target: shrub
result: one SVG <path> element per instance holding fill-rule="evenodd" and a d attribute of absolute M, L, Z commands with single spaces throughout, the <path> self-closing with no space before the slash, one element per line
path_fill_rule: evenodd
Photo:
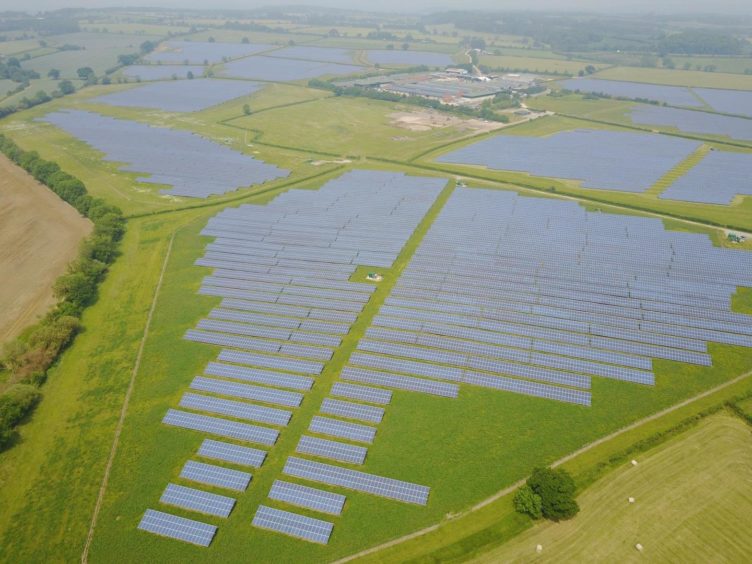
<path fill-rule="evenodd" d="M 35 405 L 38 401 L 41 395 L 37 388 L 33 386 L 24 384 L 16 384 L 7 390 L 4 394 L 0 396 L 0 450 L 6 447 L 12 440 L 14 436 L 14 428 Z"/>
<path fill-rule="evenodd" d="M 514 506 L 517 512 L 528 515 L 534 519 L 540 519 L 542 516 L 542 501 L 540 496 L 534 492 L 530 486 L 525 485 L 516 492 L 513 500 Z"/>

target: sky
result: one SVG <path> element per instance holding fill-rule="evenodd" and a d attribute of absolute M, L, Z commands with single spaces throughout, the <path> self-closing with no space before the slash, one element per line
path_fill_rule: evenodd
<path fill-rule="evenodd" d="M 0 0 L 0 10 L 49 10 L 67 7 L 84 7 L 89 8 L 123 6 L 146 6 L 180 8 L 227 8 L 238 9 L 277 5 L 284 6 L 289 4 L 333 7 L 379 11 L 420 12 L 450 9 L 467 9 L 581 11 L 634 13 L 677 13 L 752 14 L 752 2 L 748 0 L 630 0 L 529 0 L 522 2 L 515 0 L 380 0 L 376 3 L 372 0 L 289 0 L 280 2 L 272 0 L 16 0 Z"/>

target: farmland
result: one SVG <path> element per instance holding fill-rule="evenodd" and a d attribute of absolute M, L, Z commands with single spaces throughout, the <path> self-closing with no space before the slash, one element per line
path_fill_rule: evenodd
<path fill-rule="evenodd" d="M 2 175 L 0 182 L 0 197 L 10 205 L 4 206 L 0 218 L 3 224 L 0 259 L 0 270 L 6 273 L 13 272 L 14 276 L 6 279 L 0 299 L 0 342 L 5 342 L 18 335 L 24 327 L 45 314 L 54 301 L 51 290 L 52 283 L 65 269 L 67 263 L 75 257 L 80 241 L 90 232 L 91 226 L 89 222 L 78 215 L 74 209 L 61 201 L 3 156 L 0 156 Z"/>
<path fill-rule="evenodd" d="M 642 556 L 661 560 L 711 560 L 734 561 L 743 560 L 750 550 L 749 539 L 741 525 L 749 520 L 752 504 L 745 485 L 750 479 L 749 471 L 752 455 L 750 451 L 749 428 L 737 418 L 722 414 L 709 419 L 698 427 L 640 458 L 636 467 L 625 466 L 589 488 L 581 497 L 582 515 L 569 523 L 536 526 L 502 547 L 479 558 L 476 562 L 543 562 L 594 558 L 605 560 L 635 561 Z M 638 543 L 644 546 L 641 556 L 634 546 Z M 538 556 L 535 546 L 543 545 L 543 550 Z M 627 503 L 629 498 L 635 498 L 634 504 Z"/>
<path fill-rule="evenodd" d="M 723 538 L 730 559 L 748 549 L 732 535 L 748 510 L 737 485 L 748 478 L 737 469 L 748 428 L 720 411 L 725 401 L 747 411 L 752 385 L 752 237 L 752 196 L 747 185 L 752 157 L 746 75 L 604 64 L 598 52 L 566 50 L 532 36 L 471 30 L 438 21 L 375 17 L 379 24 L 343 13 L 330 25 L 284 12 L 228 19 L 218 13 L 82 12 L 74 32 L 0 42 L 0 50 L 35 52 L 18 64 L 43 76 L 29 80 L 24 95 L 41 85 L 55 96 L 35 104 L 22 103 L 0 121 L 0 133 L 83 182 L 90 196 L 122 209 L 127 229 L 106 275 L 81 315 L 81 332 L 35 385 L 44 396 L 0 454 L 0 559 L 10 561 L 242 561 L 329 562 L 352 557 L 371 562 L 525 559 L 531 545 L 544 544 L 543 559 L 601 553 L 604 559 L 628 559 L 642 541 L 646 555 L 695 554 L 712 561 Z M 326 83 L 332 76 L 363 75 L 378 82 L 385 67 L 457 65 L 476 44 L 481 65 L 581 76 L 573 84 L 608 84 L 613 97 L 560 92 L 561 76 L 549 76 L 462 107 L 457 98 L 430 101 Z M 1 247 L 34 254 L 50 270 L 42 275 L 18 271 L 2 298 L 9 303 L 34 289 L 27 281 L 39 278 L 44 290 L 36 316 L 51 306 L 49 288 L 91 227 L 50 192 L 23 176 L 11 198 L 49 224 L 30 194 L 56 203 L 54 238 L 9 233 Z M 512 492 L 534 467 L 555 463 L 573 473 L 582 514 L 564 525 L 535 525 L 512 507 Z M 675 502 L 688 508 L 711 474 L 725 477 L 716 497 L 702 493 L 705 514 L 675 521 L 663 498 L 669 468 L 682 475 Z M 32 320 L 5 307 L 14 335 Z M 670 526 L 680 540 L 694 533 L 701 545 L 665 541 Z M 64 78 L 76 79 L 77 92 L 56 92 Z M 644 525 L 655 514 L 666 515 L 666 528 Z M 635 506 L 612 507 L 626 495 L 637 495 Z M 452 68 L 435 80 L 462 81 Z M 703 515 L 725 514 L 712 528 Z M 584 522 L 589 536 L 571 541 Z"/>

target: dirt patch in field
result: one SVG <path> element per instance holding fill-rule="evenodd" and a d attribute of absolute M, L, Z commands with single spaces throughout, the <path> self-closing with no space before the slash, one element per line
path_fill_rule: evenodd
<path fill-rule="evenodd" d="M 5 157 L 0 154 L 0 281 L 0 344 L 16 336 L 27 326 L 45 314 L 54 301 L 51 288 L 55 279 L 65 271 L 67 265 L 76 255 L 80 241 L 92 231 L 92 224 L 75 210 Z"/>
<path fill-rule="evenodd" d="M 505 124 L 498 122 L 491 122 L 475 118 L 468 119 L 445 114 L 441 112 L 430 110 L 422 110 L 424 111 L 397 112 L 390 114 L 391 125 L 411 131 L 427 131 L 438 128 L 453 127 L 463 131 L 478 133 L 491 131 L 502 128 Z"/>

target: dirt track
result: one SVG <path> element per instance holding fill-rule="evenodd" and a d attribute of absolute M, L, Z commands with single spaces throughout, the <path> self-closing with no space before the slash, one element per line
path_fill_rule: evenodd
<path fill-rule="evenodd" d="M 47 188 L 36 182 L 34 178 L 0 154 L 0 345 L 16 336 L 27 326 L 43 315 L 54 302 L 51 288 L 55 279 L 64 272 L 67 265 L 75 256 L 80 242 L 92 229 L 91 223 Z"/>

